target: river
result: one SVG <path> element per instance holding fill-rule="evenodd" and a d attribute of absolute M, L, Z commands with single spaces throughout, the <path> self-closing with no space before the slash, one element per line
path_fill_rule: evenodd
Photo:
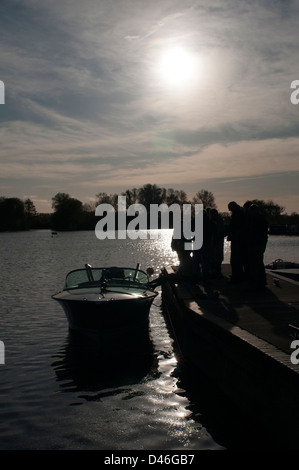
<path fill-rule="evenodd" d="M 150 313 L 150 329 L 152 350 L 128 363 L 122 356 L 110 363 L 109 358 L 104 360 L 95 347 L 83 338 L 70 334 L 64 312 L 50 296 L 62 288 L 66 273 L 87 263 L 96 266 L 120 265 L 133 266 L 140 262 L 142 270 L 152 266 L 157 276 L 164 265 L 177 263 L 177 256 L 170 248 L 171 230 L 162 230 L 157 240 L 98 240 L 93 232 L 61 232 L 54 238 L 48 230 L 0 234 L 1 286 L 0 311 L 0 339 L 5 346 L 5 363 L 0 365 L 0 450 L 38 449 L 89 450 L 181 450 L 185 451 L 235 449 L 263 449 L 273 445 L 264 431 L 248 418 L 244 418 L 224 396 L 195 371 L 178 363 L 172 337 L 164 317 L 160 294 L 155 300 Z M 265 257 L 266 263 L 278 258 L 299 262 L 299 237 L 270 236 Z M 225 244 L 225 262 L 229 261 L 229 244 Z"/>

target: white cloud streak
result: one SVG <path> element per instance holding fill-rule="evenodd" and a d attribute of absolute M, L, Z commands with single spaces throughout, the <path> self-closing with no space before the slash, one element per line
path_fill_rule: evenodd
<path fill-rule="evenodd" d="M 71 192 L 76 184 L 76 198 L 86 198 L 106 187 L 124 189 L 150 182 L 187 189 L 189 185 L 202 184 L 212 178 L 224 179 L 255 176 L 293 171 L 298 171 L 298 109 L 290 103 L 290 84 L 297 76 L 298 54 L 295 41 L 299 24 L 299 1 L 242 1 L 182 2 L 165 0 L 150 3 L 136 0 L 111 2 L 94 0 L 65 2 L 28 0 L 19 2 L 3 2 L 1 9 L 3 40 L 1 59 L 4 76 L 0 77 L 6 85 L 6 105 L 1 107 L 1 145 L 0 154 L 2 187 L 13 195 L 34 194 L 45 200 L 42 188 L 52 188 L 53 196 L 65 183 L 64 192 Z M 167 89 L 157 70 L 159 59 L 166 48 L 180 43 L 197 58 L 201 70 L 189 87 L 175 90 Z"/>

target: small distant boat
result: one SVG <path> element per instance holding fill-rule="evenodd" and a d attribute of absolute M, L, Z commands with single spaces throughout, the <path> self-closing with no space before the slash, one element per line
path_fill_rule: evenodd
<path fill-rule="evenodd" d="M 299 281 L 299 263 L 287 261 L 285 261 L 281 259 L 277 259 L 266 265 L 265 264 L 265 268 L 270 271 L 269 272 L 273 274 L 277 277 L 281 276 L 284 278 L 290 279 L 297 282 Z"/>
<path fill-rule="evenodd" d="M 281 260 L 283 259 L 277 259 L 265 266 L 268 269 L 274 270 L 281 269 L 292 269 L 299 268 L 299 263 L 292 262 Z"/>
<path fill-rule="evenodd" d="M 152 273 L 149 267 L 148 274 L 139 269 L 139 265 L 135 268 L 110 267 L 95 268 L 86 263 L 85 268 L 73 270 L 67 274 L 64 289 L 51 297 L 60 303 L 67 317 L 70 330 L 101 333 L 106 332 L 121 331 L 125 334 L 148 326 L 150 309 L 153 301 L 158 294 L 152 286 L 148 276 Z"/>

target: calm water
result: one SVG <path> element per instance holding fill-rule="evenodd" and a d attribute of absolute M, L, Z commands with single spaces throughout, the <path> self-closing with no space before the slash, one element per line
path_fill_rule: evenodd
<path fill-rule="evenodd" d="M 122 356 L 110 363 L 109 358 L 103 359 L 95 345 L 69 333 L 66 319 L 60 306 L 50 296 L 62 288 L 67 271 L 83 266 L 87 262 L 95 266 L 121 265 L 134 266 L 140 262 L 143 269 L 153 266 L 157 275 L 164 264 L 176 263 L 176 255 L 170 249 L 171 231 L 162 231 L 159 240 L 113 240 L 99 241 L 92 232 L 59 233 L 58 237 L 52 239 L 50 231 L 33 231 L 29 232 L 0 234 L 1 286 L 0 311 L 0 339 L 5 343 L 5 365 L 0 365 L 0 449 L 25 449 L 182 450 L 267 448 L 267 437 L 255 423 L 245 421 L 229 402 L 197 373 L 177 363 L 173 343 L 162 313 L 160 294 L 156 299 L 150 314 L 150 334 L 152 350 L 129 362 Z M 265 259 L 268 263 L 276 258 L 299 261 L 299 237 L 270 237 Z M 225 261 L 229 259 L 229 252 L 226 246 Z"/>

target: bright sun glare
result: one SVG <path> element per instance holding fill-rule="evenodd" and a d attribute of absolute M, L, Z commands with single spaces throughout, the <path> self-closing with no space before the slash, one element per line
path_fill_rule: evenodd
<path fill-rule="evenodd" d="M 180 46 L 178 46 L 169 50 L 163 54 L 160 65 L 160 69 L 162 76 L 168 85 L 175 86 L 180 86 L 185 84 L 195 78 L 196 72 L 196 62 L 192 54 L 188 52 Z"/>

